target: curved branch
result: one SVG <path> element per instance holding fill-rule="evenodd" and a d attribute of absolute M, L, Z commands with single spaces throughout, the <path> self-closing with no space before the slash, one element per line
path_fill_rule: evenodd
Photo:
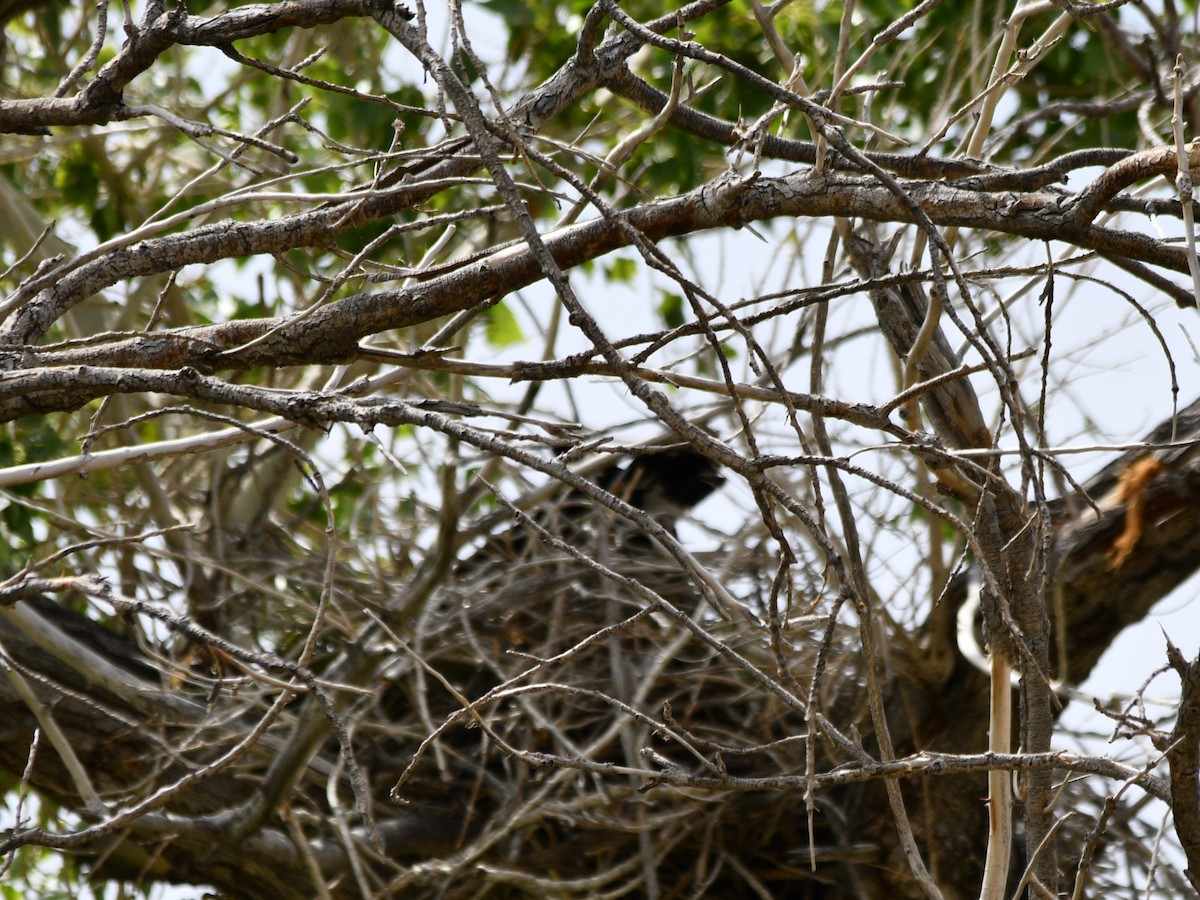
<path fill-rule="evenodd" d="M 327 210 L 283 220 L 247 225 L 220 223 L 186 234 L 147 241 L 116 251 L 45 293 L 48 300 L 11 324 L 2 338 L 9 348 L 9 368 L 94 364 L 168 369 L 191 366 L 203 371 L 342 362 L 354 359 L 361 338 L 462 311 L 540 280 L 544 273 L 532 253 L 520 247 L 509 248 L 415 286 L 399 290 L 357 294 L 309 313 L 278 319 L 240 320 L 115 341 L 107 346 L 44 352 L 28 348 L 24 339 L 50 326 L 50 310 L 60 313 L 121 274 L 125 278 L 176 269 L 184 265 L 254 252 L 278 252 L 300 233 L 314 240 L 328 220 Z M 780 217 L 853 216 L 881 221 L 912 222 L 914 214 L 890 192 L 869 179 L 803 173 L 777 178 L 744 179 L 728 175 L 674 199 L 643 205 L 623 214 L 624 223 L 598 219 L 549 233 L 542 240 L 560 268 L 574 267 L 630 244 L 629 225 L 652 241 L 720 227 L 736 227 Z M 1106 254 L 1186 273 L 1185 252 L 1145 235 L 1082 223 L 1058 194 L 983 194 L 937 183 L 917 182 L 903 186 L 934 224 L 976 228 L 1043 240 L 1068 241 Z M 13 374 L 0 374 L 0 388 L 10 399 L 0 407 L 0 421 L 36 412 L 74 408 L 99 394 L 75 390 L 64 380 L 61 391 L 22 397 L 1 387 Z"/>
<path fill-rule="evenodd" d="M 50 126 L 97 125 L 144 116 L 146 109 L 132 109 L 124 104 L 122 94 L 129 83 L 152 66 L 162 54 L 175 45 L 218 46 L 247 38 L 293 28 L 313 28 L 353 17 L 365 17 L 382 5 L 393 6 L 380 0 L 286 0 L 274 3 L 239 7 L 208 18 L 189 16 L 185 3 L 166 13 L 160 3 L 148 3 L 141 23 L 128 32 L 128 40 L 117 56 L 105 65 L 79 94 L 73 97 L 0 100 L 0 133 L 45 134 Z M 412 16 L 403 6 L 395 5 L 400 15 Z"/>

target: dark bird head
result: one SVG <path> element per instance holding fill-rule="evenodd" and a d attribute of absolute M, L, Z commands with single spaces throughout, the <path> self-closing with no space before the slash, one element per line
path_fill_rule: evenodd
<path fill-rule="evenodd" d="M 636 456 L 627 466 L 608 473 L 602 482 L 602 486 L 631 504 L 643 510 L 667 527 L 685 512 L 701 502 L 723 483 L 724 479 L 712 462 L 690 447 L 681 447 Z"/>

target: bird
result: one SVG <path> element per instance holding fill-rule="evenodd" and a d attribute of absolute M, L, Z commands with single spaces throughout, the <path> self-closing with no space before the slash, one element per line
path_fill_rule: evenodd
<path fill-rule="evenodd" d="M 724 478 L 713 463 L 691 447 L 676 447 L 660 452 L 637 456 L 627 465 L 610 471 L 601 482 L 602 486 L 630 504 L 646 512 L 665 528 L 673 533 L 675 524 L 681 516 L 704 500 L 724 482 Z"/>

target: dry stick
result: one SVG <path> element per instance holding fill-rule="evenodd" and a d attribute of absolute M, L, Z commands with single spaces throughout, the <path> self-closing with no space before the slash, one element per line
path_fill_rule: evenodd
<path fill-rule="evenodd" d="M 983 107 L 963 149 L 968 157 L 977 156 L 982 151 L 985 138 L 989 132 L 997 104 L 1006 92 L 1000 88 L 1008 84 L 1005 76 L 1000 74 L 1014 49 L 1021 22 L 1025 15 L 1019 9 L 1010 19 L 983 98 Z M 905 361 L 904 388 L 908 388 L 917 383 L 919 367 L 939 327 L 945 296 L 942 283 L 939 279 L 931 292 L 926 316 L 908 353 Z M 950 227 L 944 236 L 946 244 L 951 249 L 957 241 L 958 227 Z M 918 408 L 915 402 L 910 405 L 912 420 L 910 427 L 919 427 Z M 936 267 L 937 261 L 933 258 L 932 262 Z"/>
<path fill-rule="evenodd" d="M 94 67 L 105 41 L 107 32 L 109 0 L 97 0 L 96 31 L 95 36 L 87 52 L 76 64 L 51 95 L 56 99 L 65 97 L 72 87 L 78 82 L 80 78 Z"/>
<path fill-rule="evenodd" d="M 85 767 L 74 750 L 66 735 L 58 725 L 51 711 L 42 703 L 19 670 L 15 666 L 15 658 L 0 641 L 0 664 L 14 689 L 32 713 L 56 750 L 84 805 L 85 810 L 90 814 L 100 818 L 108 814 L 108 809 L 96 791 Z"/>
<path fill-rule="evenodd" d="M 1018 753 L 999 756 L 987 753 L 973 754 L 942 754 L 924 751 L 885 763 L 868 759 L 854 766 L 839 767 L 812 776 L 817 788 L 838 787 L 895 778 L 943 777 L 982 773 L 996 767 L 1015 773 L 1063 771 L 1086 773 L 1123 781 L 1130 779 L 1149 795 L 1165 803 L 1170 801 L 1170 789 L 1161 778 L 1102 756 L 1081 756 L 1061 749 L 1042 753 Z M 745 793 L 786 790 L 801 791 L 807 788 L 810 775 L 792 774 L 758 777 L 696 774 L 677 765 L 655 774 L 661 782 L 687 788 Z"/>
<path fill-rule="evenodd" d="M 981 153 L 998 105 L 1011 81 L 1023 76 L 1025 70 L 1032 66 L 1038 54 L 1034 52 L 1022 57 L 1020 65 L 1014 70 L 1004 71 L 1015 48 L 1021 24 L 1033 11 L 1033 6 L 1016 9 L 1010 17 L 986 88 L 982 96 L 974 99 L 967 108 L 982 100 L 982 107 L 968 137 L 959 149 L 969 157 L 976 157 Z M 931 292 L 930 303 L 926 316 L 905 362 L 905 387 L 911 387 L 918 379 L 917 369 L 937 331 L 944 303 L 944 292 L 936 288 Z M 1072 18 L 1064 13 L 1033 46 L 1035 50 L 1056 37 Z M 958 234 L 958 227 L 950 227 L 944 236 L 947 247 L 954 247 Z"/>
<path fill-rule="evenodd" d="M 1085 888 L 1092 874 L 1092 864 L 1109 820 L 1126 791 L 1135 781 L 1131 777 L 1116 791 L 1107 796 L 1101 813 L 1085 841 L 1084 849 L 1080 856 L 1076 871 L 1076 877 L 1071 900 L 1083 900 Z M 1141 771 L 1146 774 L 1162 759 L 1160 757 L 1151 760 Z M 1153 884 L 1152 876 L 1148 883 Z"/>
<path fill-rule="evenodd" d="M 839 69 L 843 69 L 833 89 L 829 105 L 834 108 L 839 98 L 850 89 L 850 80 L 860 72 L 879 49 L 897 37 L 923 17 L 942 4 L 945 0 L 925 0 L 915 8 L 892 22 L 886 29 L 874 36 L 870 44 L 851 65 L 845 67 L 839 60 Z"/>
<path fill-rule="evenodd" d="M 541 533 L 542 538 L 603 576 L 615 580 L 643 598 L 648 604 L 633 617 L 593 633 L 567 650 L 550 659 L 538 662 L 535 666 L 494 689 L 448 718 L 438 730 L 424 741 L 417 754 L 455 721 L 465 715 L 477 715 L 475 710 L 488 701 L 499 698 L 512 690 L 511 686 L 531 673 L 577 653 L 585 645 L 605 639 L 609 633 L 658 608 L 686 626 L 693 635 L 728 657 L 743 662 L 745 670 L 761 679 L 767 678 L 729 647 L 712 636 L 684 613 L 634 579 L 627 578 L 603 566 L 570 545 L 556 539 L 531 520 L 525 522 Z M 410 877 L 435 866 L 439 872 L 451 873 L 466 865 L 477 864 L 485 851 L 513 830 L 532 821 L 544 809 L 547 797 L 555 791 L 562 780 L 579 768 L 618 774 L 640 774 L 632 771 L 625 772 L 606 763 L 589 764 L 585 761 L 613 741 L 623 724 L 616 718 L 604 732 L 587 746 L 576 760 L 555 759 L 560 766 L 529 799 L 504 820 L 496 824 L 453 858 L 415 867 L 407 873 Z M 567 690 L 566 685 L 529 685 L 517 691 Z M 532 754 L 509 746 L 497 736 L 497 741 L 515 755 L 529 758 Z M 418 761 L 418 756 L 414 756 L 396 788 L 403 784 Z M 639 690 L 635 703 L 644 703 L 648 683 Z M 636 710 L 606 697 L 632 715 Z M 403 878 L 390 887 L 397 889 L 411 882 Z M 793 705 L 799 705 L 799 701 L 792 697 Z M 779 692 L 787 692 L 779 685 Z"/>
<path fill-rule="evenodd" d="M 34 844 L 49 849 L 66 849 L 84 846 L 97 838 L 118 832 L 163 807 L 198 783 L 213 777 L 242 760 L 267 732 L 270 726 L 291 700 L 291 693 L 284 690 L 245 737 L 236 745 L 202 768 L 183 775 L 173 783 L 156 791 L 148 797 L 115 813 L 97 824 L 64 834 L 53 834 L 38 827 L 16 830 L 0 844 L 0 853 L 7 853 L 20 847 Z"/>
<path fill-rule="evenodd" d="M 980 900 L 1001 900 L 1005 895 L 1012 843 L 1012 802 L 1010 777 L 1003 771 L 988 770 L 988 796 L 989 830 Z M 1005 70 L 1014 51 L 1020 28 L 1030 8 L 1018 8 L 1009 19 L 984 96 L 981 110 L 964 148 L 968 156 L 976 156 L 982 151 L 985 138 L 990 131 L 995 111 L 1009 84 L 1010 73 Z M 991 656 L 991 682 L 989 724 L 989 753 L 1008 754 L 1011 750 L 1012 710 L 1012 661 L 1002 649 L 993 649 Z M 928 311 L 905 365 L 905 387 L 909 387 L 918 381 L 918 367 L 938 327 L 944 303 L 944 291 L 935 288 L 931 293 Z M 1071 18 L 1063 13 L 1046 34 L 1055 33 Z M 953 247 L 958 233 L 957 228 L 950 228 L 945 236 L 948 245 Z"/>
<path fill-rule="evenodd" d="M 517 220 L 529 249 L 569 310 L 576 324 L 619 372 L 633 393 L 686 439 L 709 436 L 693 434 L 679 413 L 671 407 L 665 396 L 650 389 L 629 371 L 630 366 L 611 346 L 595 321 L 580 303 L 566 276 L 549 252 L 499 156 L 495 141 L 476 102 L 446 64 L 420 36 L 404 22 L 386 13 L 379 13 L 376 19 L 415 55 L 452 99 L 471 132 L 482 159 L 492 176 L 501 195 Z M 685 561 L 689 571 L 695 576 L 716 607 L 726 614 L 740 612 L 741 608 L 702 566 Z M 675 555 L 682 549 L 658 526 L 656 536 Z M 729 449 L 722 446 L 728 457 L 735 457 Z"/>
<path fill-rule="evenodd" d="M 1196 241 L 1192 206 L 1193 190 L 1188 150 L 1184 140 L 1182 83 L 1184 74 L 1182 58 L 1178 56 L 1173 70 L 1174 100 L 1172 115 L 1173 134 L 1178 164 L 1176 179 L 1176 185 L 1179 195 L 1187 245 L 1186 255 L 1196 297 L 1200 302 L 1200 261 L 1197 257 Z"/>
<path fill-rule="evenodd" d="M 834 64 L 835 87 L 828 103 L 828 108 L 832 111 L 836 109 L 838 99 L 837 88 L 841 82 L 841 75 L 844 70 L 850 36 L 853 30 L 854 0 L 849 0 L 844 5 L 839 31 L 839 39 Z M 815 174 L 820 175 L 825 173 L 828 156 L 828 141 L 823 128 L 818 126 L 814 129 L 817 133 L 817 154 L 813 169 Z"/>
<path fill-rule="evenodd" d="M 317 892 L 317 900 L 333 900 L 328 884 L 312 851 L 311 845 L 304 833 L 295 810 L 290 810 L 283 817 L 287 830 L 308 875 Z"/>
<path fill-rule="evenodd" d="M 981 887 L 981 900 L 998 900 L 1004 896 L 1011 852 L 1012 825 L 1011 775 L 1005 770 L 989 769 L 987 773 L 989 829 L 983 881 Z M 1012 706 L 1012 662 L 1003 652 L 993 651 L 990 656 L 991 680 L 988 754 L 1007 754 L 1011 752 Z"/>
<path fill-rule="evenodd" d="M 25 766 L 22 771 L 18 785 L 17 800 L 12 821 L 17 825 L 25 821 L 24 808 L 32 778 L 40 744 L 41 734 L 40 729 L 35 729 L 32 734 Z M 12 866 L 16 858 L 15 853 L 8 853 L 0 864 L 0 878 L 4 877 Z"/>
<path fill-rule="evenodd" d="M 984 105 L 967 147 L 971 156 L 982 152 L 984 138 L 990 129 L 996 107 L 1011 79 L 1021 78 L 1044 55 L 1043 51 L 1058 41 L 1066 28 L 1073 20 L 1069 13 L 1062 13 L 1022 56 L 1017 65 L 1001 76 L 999 70 L 1008 64 L 1008 54 L 1013 51 L 1021 23 L 1036 7 L 1018 5 L 1009 24 L 995 67 Z M 1001 900 L 1005 897 L 1012 842 L 1012 801 L 1010 780 L 1004 773 L 989 771 L 989 837 L 980 900 Z M 1012 661 L 1004 647 L 997 647 L 991 653 L 991 709 L 989 721 L 989 751 L 1006 754 L 1011 748 L 1012 710 Z M 1039 808 L 1045 799 L 1043 791 L 1030 787 L 1027 793 L 1026 829 L 1032 839 L 1040 838 L 1039 853 L 1046 847 L 1051 849 L 1055 827 L 1045 829 L 1044 820 L 1050 809 Z M 1027 725 L 1035 720 L 1034 711 L 1027 705 L 1025 712 Z M 1029 874 L 1034 885 L 1039 884 L 1031 861 Z M 1035 688 L 1027 682 L 1024 697 L 1028 698 Z M 1045 748 L 1037 746 L 1026 746 L 1026 751 L 1037 751 Z"/>
<path fill-rule="evenodd" d="M 676 57 L 673 68 L 671 90 L 666 103 L 660 111 L 631 134 L 622 140 L 606 155 L 589 187 L 593 191 L 598 191 L 606 177 L 619 177 L 620 170 L 642 144 L 646 142 L 664 127 L 678 106 L 682 90 L 684 69 L 682 57 Z M 561 322 L 563 304 L 554 304 L 545 334 L 543 361 L 553 359 L 553 353 Z M 574 224 L 588 205 L 588 197 L 581 197 L 554 227 L 561 228 Z M 541 386 L 541 381 L 531 384 L 517 411 L 524 413 L 529 411 Z"/>
<path fill-rule="evenodd" d="M 849 589 L 857 600 L 855 605 L 859 620 L 870 713 L 878 742 L 881 759 L 887 763 L 895 758 L 879 681 L 879 661 L 873 633 L 874 629 L 870 595 L 863 567 L 856 524 L 848 493 L 836 467 L 828 467 L 826 472 L 843 527 L 851 583 L 842 585 L 842 591 Z M 926 867 L 916 843 L 897 779 L 885 779 L 884 784 L 895 821 L 898 838 L 912 873 L 931 900 L 941 900 L 943 895 Z M 813 415 L 812 424 L 818 450 L 825 456 L 833 456 L 823 416 Z M 822 354 L 814 350 L 811 374 L 811 388 L 815 394 L 822 389 Z M 817 307 L 816 341 L 822 340 L 828 305 L 823 303 Z"/>

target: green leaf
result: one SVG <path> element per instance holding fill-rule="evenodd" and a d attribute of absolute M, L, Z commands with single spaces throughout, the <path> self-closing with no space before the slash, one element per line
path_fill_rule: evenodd
<path fill-rule="evenodd" d="M 76 144 L 58 166 L 53 177 L 53 186 L 64 202 L 81 206 L 90 211 L 95 209 L 100 191 L 100 182 L 97 161 L 89 155 L 82 144 Z"/>
<path fill-rule="evenodd" d="M 658 312 L 665 326 L 669 328 L 677 328 L 685 322 L 684 309 L 684 299 L 681 295 L 663 290 L 661 290 L 662 298 L 658 308 Z"/>
<path fill-rule="evenodd" d="M 637 270 L 637 264 L 633 259 L 625 258 L 617 258 L 604 267 L 604 271 L 607 278 L 611 281 L 619 283 L 629 283 L 633 278 Z"/>
<path fill-rule="evenodd" d="M 490 308 L 485 312 L 486 336 L 488 341 L 493 347 L 502 348 L 524 341 L 524 335 L 516 318 L 508 307 L 501 303 Z"/>

